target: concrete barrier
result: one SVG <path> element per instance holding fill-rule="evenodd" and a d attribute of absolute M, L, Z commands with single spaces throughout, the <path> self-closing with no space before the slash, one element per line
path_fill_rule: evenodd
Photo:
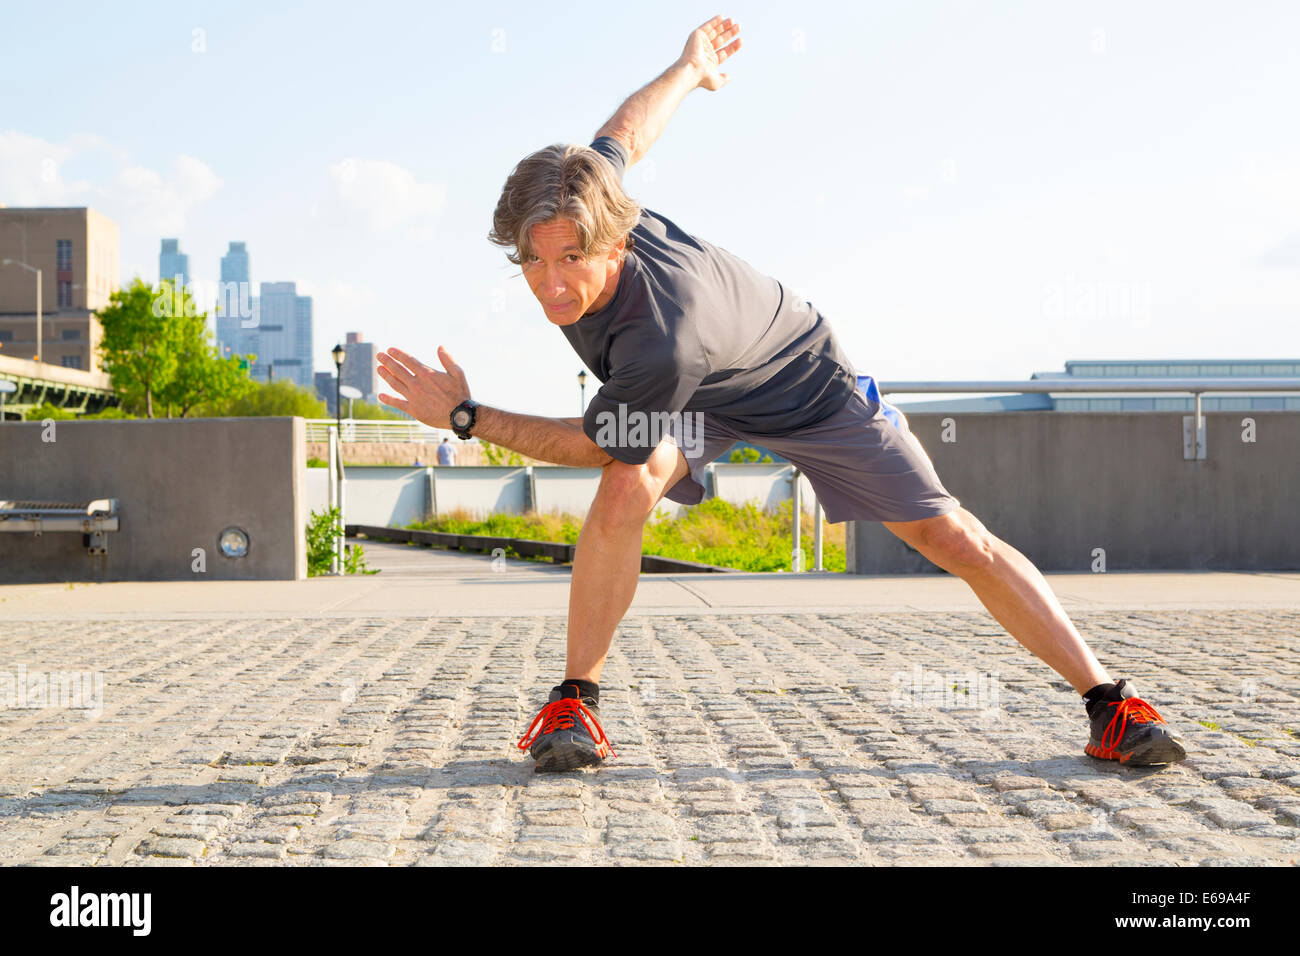
<path fill-rule="evenodd" d="M 947 489 L 995 535 L 1013 545 L 1044 571 L 1135 570 L 1298 570 L 1300 562 L 1300 413 L 1255 410 L 1205 414 L 1207 455 L 1202 461 L 1183 459 L 1182 413 L 908 413 L 907 418 Z M 850 522 L 846 541 L 848 572 L 861 574 L 941 572 L 877 522 Z"/>
<path fill-rule="evenodd" d="M 347 466 L 344 503 L 345 522 L 371 525 L 404 527 L 413 522 L 426 519 L 430 513 L 428 469 L 399 466 Z M 329 502 L 329 468 L 306 468 L 306 495 L 308 511 L 320 513 L 327 509 Z"/>
<path fill-rule="evenodd" d="M 305 527 L 306 523 L 304 422 L 301 418 L 264 418 L 125 420 L 0 423 L 0 498 L 77 501 L 110 496 L 119 499 L 120 530 L 108 536 L 108 554 L 93 558 L 77 534 L 0 534 L 0 582 L 299 579 L 306 578 Z M 239 528 L 248 536 L 248 552 L 242 557 L 225 557 L 218 538 L 229 527 Z"/>

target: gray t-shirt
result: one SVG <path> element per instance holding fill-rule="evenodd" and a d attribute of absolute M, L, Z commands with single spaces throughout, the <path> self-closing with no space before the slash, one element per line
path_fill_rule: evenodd
<path fill-rule="evenodd" d="M 634 247 L 626 256 L 614 298 L 603 308 L 561 329 L 590 372 L 604 383 L 585 410 L 584 432 L 613 458 L 636 465 L 647 461 L 654 449 L 631 430 L 618 432 L 619 441 L 611 442 L 610 421 L 625 416 L 702 412 L 745 434 L 781 436 L 821 421 L 840 410 L 857 387 L 856 372 L 825 319 L 812 305 L 726 250 L 687 234 L 666 218 L 645 208 L 633 231 Z M 612 163 L 621 180 L 629 158 L 625 147 L 612 137 L 600 137 L 590 145 Z"/>

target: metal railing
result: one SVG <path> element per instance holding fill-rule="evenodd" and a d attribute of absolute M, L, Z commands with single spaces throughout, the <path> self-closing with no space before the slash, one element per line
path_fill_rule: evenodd
<path fill-rule="evenodd" d="M 393 442 L 402 443 L 439 442 L 445 437 L 453 437 L 451 430 L 434 428 L 417 422 L 365 419 L 342 419 L 340 440 L 347 442 Z M 327 442 L 330 431 L 336 428 L 336 419 L 306 419 L 306 442 Z"/>
<path fill-rule="evenodd" d="M 1207 377 L 1198 378 L 1106 377 L 1085 378 L 1081 377 L 1046 378 L 1023 381 L 1004 380 L 950 381 L 906 381 L 887 384 L 876 380 L 881 394 L 914 393 L 1180 393 L 1192 394 L 1194 401 L 1194 415 L 1183 417 L 1184 460 L 1203 460 L 1206 456 L 1205 428 L 1201 395 L 1212 392 L 1227 392 L 1241 395 L 1260 392 L 1293 392 L 1300 396 L 1300 377 Z"/>

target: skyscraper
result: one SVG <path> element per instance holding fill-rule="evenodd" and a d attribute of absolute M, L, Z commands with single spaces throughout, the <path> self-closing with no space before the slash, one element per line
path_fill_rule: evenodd
<path fill-rule="evenodd" d="M 274 379 L 290 379 L 299 385 L 310 389 L 314 387 L 312 372 L 312 301 L 310 297 L 297 295 L 295 282 L 262 282 L 260 286 L 260 294 L 253 302 L 253 325 L 247 329 L 235 321 L 235 343 L 224 343 L 222 355 L 255 353 L 258 357 L 252 368 L 252 378 L 265 382 Z M 224 345 L 232 345 L 230 351 L 225 350 Z"/>
<path fill-rule="evenodd" d="M 357 388 L 362 394 L 364 400 L 373 403 L 377 402 L 376 389 L 377 384 L 376 349 L 373 343 L 361 341 L 359 332 L 348 332 L 346 336 L 345 355 L 342 371 L 341 384 Z"/>
<path fill-rule="evenodd" d="M 241 352 L 238 346 L 241 329 L 251 326 L 253 317 L 253 302 L 249 256 L 244 242 L 231 241 L 226 255 L 222 257 L 220 264 L 220 277 L 215 311 L 216 337 L 219 354 L 223 357 Z"/>
<path fill-rule="evenodd" d="M 171 281 L 181 288 L 188 287 L 190 280 L 188 265 L 188 255 L 180 252 L 178 239 L 171 239 L 163 238 L 161 242 L 161 250 L 159 260 L 159 268 L 160 280 Z"/>

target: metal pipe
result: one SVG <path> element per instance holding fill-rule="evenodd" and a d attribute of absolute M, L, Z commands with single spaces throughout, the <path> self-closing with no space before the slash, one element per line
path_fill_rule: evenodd
<path fill-rule="evenodd" d="M 1025 381 L 1003 380 L 947 381 L 905 381 L 888 383 L 876 381 L 881 394 L 908 393 L 1016 392 L 1021 393 L 1078 392 L 1187 392 L 1191 393 L 1217 391 L 1300 391 L 1300 377 L 1259 377 L 1151 378 L 1089 378 L 1065 376 L 1061 378 L 1036 379 Z"/>
<path fill-rule="evenodd" d="M 330 426 L 328 436 L 329 492 L 329 498 L 328 502 L 331 513 L 338 504 L 337 464 L 337 433 L 334 426 Z M 336 538 L 332 549 L 331 574 L 337 575 L 339 571 L 339 557 Z"/>
<path fill-rule="evenodd" d="M 802 569 L 801 534 L 801 499 L 800 470 L 795 466 L 792 475 L 793 489 L 792 493 L 793 499 L 793 529 L 792 572 L 799 573 Z"/>
<path fill-rule="evenodd" d="M 814 497 L 814 571 L 823 571 L 823 510 L 819 499 Z"/>

